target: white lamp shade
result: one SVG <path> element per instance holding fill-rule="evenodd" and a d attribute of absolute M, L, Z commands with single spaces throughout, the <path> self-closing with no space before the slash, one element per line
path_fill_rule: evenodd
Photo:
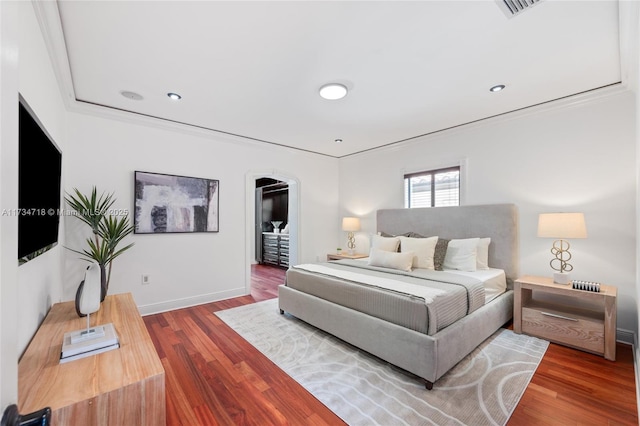
<path fill-rule="evenodd" d="M 583 213 L 544 213 L 539 215 L 537 236 L 545 238 L 565 239 L 574 238 L 587 238 L 587 234 L 585 221 Z"/>
<path fill-rule="evenodd" d="M 342 230 L 345 231 L 352 232 L 361 230 L 360 229 L 360 222 L 359 218 L 353 217 L 344 217 L 342 221 Z"/>

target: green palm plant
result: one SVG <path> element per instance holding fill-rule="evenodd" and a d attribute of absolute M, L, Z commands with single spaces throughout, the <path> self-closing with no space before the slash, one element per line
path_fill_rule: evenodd
<path fill-rule="evenodd" d="M 110 214 L 110 210 L 116 200 L 113 193 L 103 193 L 99 196 L 95 185 L 88 196 L 81 193 L 76 187 L 71 194 L 67 193 L 65 200 L 71 209 L 76 213 L 73 215 L 91 227 L 94 236 L 86 238 L 87 248 L 80 250 L 68 249 L 81 255 L 83 260 L 91 262 L 97 262 L 105 273 L 105 280 L 102 291 L 102 300 L 106 295 L 110 280 L 113 260 L 132 247 L 134 243 L 119 248 L 120 244 L 125 237 L 133 232 L 133 228 L 130 224 L 127 214 L 115 216 Z"/>

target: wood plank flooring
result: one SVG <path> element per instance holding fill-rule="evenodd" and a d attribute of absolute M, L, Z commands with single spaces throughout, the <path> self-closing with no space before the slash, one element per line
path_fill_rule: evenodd
<path fill-rule="evenodd" d="M 278 295 L 277 286 L 283 283 L 286 270 L 278 267 L 260 264 L 252 264 L 251 269 L 252 273 L 251 290 L 251 294 L 256 301 L 260 301 L 273 298 L 277 298 Z"/>
<path fill-rule="evenodd" d="M 277 286 L 283 282 L 285 269 L 254 264 L 251 295 L 174 311 L 143 317 L 166 372 L 167 425 L 339 425 L 344 423 L 320 402 L 215 316 L 212 312 L 277 297 Z M 510 420 L 508 425 L 638 425 L 638 421 L 632 347 L 618 343 L 616 363 L 600 357 L 550 343 L 549 348 Z"/>

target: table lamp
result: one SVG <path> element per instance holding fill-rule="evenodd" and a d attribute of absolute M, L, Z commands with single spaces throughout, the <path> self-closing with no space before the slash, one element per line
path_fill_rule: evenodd
<path fill-rule="evenodd" d="M 352 256 L 355 252 L 355 243 L 354 232 L 360 230 L 360 222 L 359 218 L 353 217 L 344 217 L 342 221 L 342 230 L 348 232 L 348 254 Z"/>
<path fill-rule="evenodd" d="M 567 239 L 572 238 L 587 238 L 586 226 L 583 213 L 543 213 L 539 215 L 537 236 L 545 238 L 556 238 L 550 251 L 555 257 L 550 262 L 551 269 L 558 271 L 554 273 L 554 282 L 560 284 L 567 284 L 571 283 L 571 277 L 569 273 L 573 270 L 573 266 L 567 262 L 573 257 L 569 251 L 570 245 Z"/>

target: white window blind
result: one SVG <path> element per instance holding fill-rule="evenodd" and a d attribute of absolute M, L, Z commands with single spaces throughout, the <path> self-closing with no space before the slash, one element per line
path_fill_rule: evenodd
<path fill-rule="evenodd" d="M 441 169 L 408 174 L 404 176 L 404 195 L 405 208 L 452 206 L 459 206 L 460 182 L 460 167 Z"/>

